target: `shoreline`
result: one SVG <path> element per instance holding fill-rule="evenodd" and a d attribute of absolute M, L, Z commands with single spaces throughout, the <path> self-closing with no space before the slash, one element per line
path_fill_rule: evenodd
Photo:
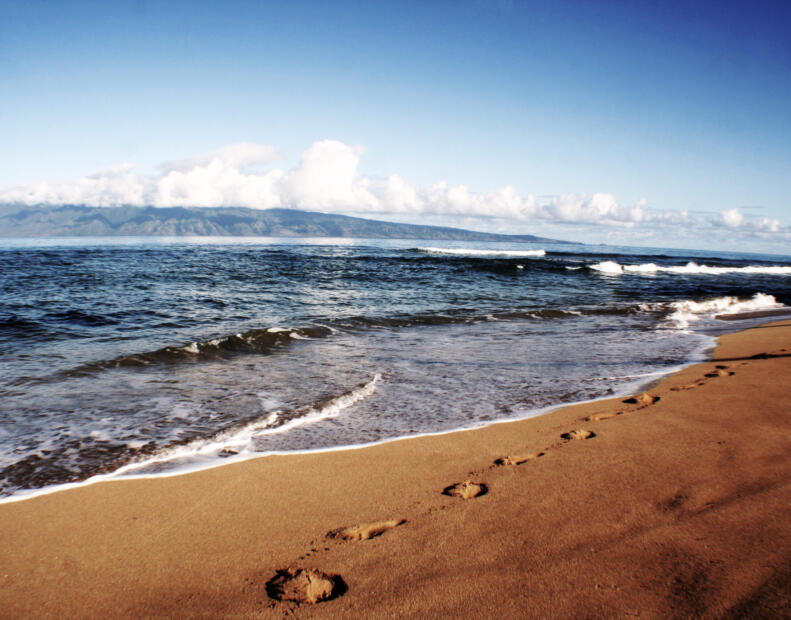
<path fill-rule="evenodd" d="M 128 469 L 148 466 L 168 461 L 160 457 L 127 463 L 108 473 L 98 474 L 79 481 L 51 485 L 35 489 L 24 489 L 5 497 L 0 496 L 0 506 L 102 483 L 132 480 L 149 480 L 187 475 L 268 457 L 312 455 L 350 450 L 360 450 L 400 441 L 441 436 L 484 429 L 494 425 L 525 421 L 538 417 L 550 415 L 562 409 L 590 405 L 598 402 L 635 395 L 633 388 L 639 387 L 639 391 L 646 391 L 663 380 L 693 365 L 704 362 L 702 357 L 716 350 L 717 336 L 706 335 L 707 341 L 692 350 L 687 361 L 681 362 L 665 371 L 660 371 L 633 376 L 643 380 L 630 382 L 623 391 L 592 399 L 552 405 L 532 410 L 518 417 L 490 420 L 478 425 L 385 438 L 371 443 L 341 445 L 305 450 L 260 453 L 245 455 L 239 458 L 229 457 L 225 458 L 215 457 L 209 462 L 200 462 L 160 472 L 147 474 L 124 474 Z M 739 313 L 733 317 L 747 319 L 758 318 L 751 313 Z M 187 445 L 171 449 L 178 451 Z M 791 307 L 786 313 L 791 313 Z"/>
<path fill-rule="evenodd" d="M 786 519 L 791 476 L 791 437 L 784 386 L 791 380 L 791 321 L 786 319 L 722 336 L 709 361 L 690 365 L 653 383 L 644 397 L 602 399 L 564 407 L 541 416 L 348 449 L 257 458 L 182 475 L 113 480 L 0 504 L 0 606 L 9 617 L 280 617 L 290 612 L 299 617 L 630 617 L 781 615 L 790 609 L 791 524 Z M 317 605 L 272 600 L 266 587 L 278 570 L 315 569 L 340 578 L 344 591 Z M 485 487 L 485 492 L 466 501 L 447 489 L 468 481 Z M 362 525 L 361 541 L 327 537 L 328 532 Z M 561 436 L 576 430 L 592 432 L 591 438 L 579 441 Z"/>

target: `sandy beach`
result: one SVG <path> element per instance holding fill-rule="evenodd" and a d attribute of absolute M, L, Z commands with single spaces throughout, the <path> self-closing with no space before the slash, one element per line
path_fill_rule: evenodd
<path fill-rule="evenodd" d="M 0 505 L 0 616 L 7 618 L 406 618 L 791 618 L 791 411 L 791 321 L 784 320 L 723 337 L 710 362 L 689 367 L 639 395 L 568 407 L 541 417 L 464 432 L 402 440 L 361 449 L 292 456 L 272 456 L 177 477 L 107 482 Z"/>

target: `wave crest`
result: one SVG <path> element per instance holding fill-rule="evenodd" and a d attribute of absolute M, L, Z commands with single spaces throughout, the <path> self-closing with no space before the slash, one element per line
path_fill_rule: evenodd
<path fill-rule="evenodd" d="M 184 445 L 173 447 L 142 461 L 127 464 L 114 472 L 110 476 L 143 475 L 170 470 L 171 467 L 180 471 L 215 465 L 218 459 L 233 457 L 238 460 L 260 456 L 264 453 L 255 451 L 255 437 L 286 432 L 298 427 L 337 417 L 346 409 L 374 394 L 378 383 L 382 380 L 382 375 L 378 372 L 368 381 L 359 385 L 347 392 L 318 404 L 289 411 L 280 410 L 272 412 L 265 418 L 248 423 L 240 427 L 232 428 L 215 435 L 208 439 L 196 440 Z"/>
<path fill-rule="evenodd" d="M 787 275 L 791 275 L 791 266 L 773 265 L 769 266 L 753 265 L 741 267 L 721 267 L 705 265 L 700 265 L 694 262 L 690 262 L 682 266 L 663 266 L 652 263 L 648 263 L 633 265 L 623 265 L 614 261 L 604 261 L 587 266 L 593 270 L 605 274 L 618 275 L 626 273 L 647 274 L 668 273 L 686 275 L 715 275 L 738 274 Z"/>
<path fill-rule="evenodd" d="M 742 313 L 785 308 L 784 304 L 778 302 L 774 296 L 762 293 L 757 293 L 750 299 L 742 301 L 738 298 L 733 296 L 726 296 L 699 302 L 687 300 L 667 304 L 673 311 L 662 325 L 664 327 L 679 328 L 683 329 L 689 327 L 690 323 L 706 318 L 714 318 L 724 315 L 733 315 Z"/>
<path fill-rule="evenodd" d="M 546 250 L 541 249 L 535 250 L 482 250 L 470 248 L 456 248 L 452 249 L 435 247 L 419 247 L 418 251 L 431 254 L 444 255 L 479 257 L 542 257 L 546 255 Z"/>

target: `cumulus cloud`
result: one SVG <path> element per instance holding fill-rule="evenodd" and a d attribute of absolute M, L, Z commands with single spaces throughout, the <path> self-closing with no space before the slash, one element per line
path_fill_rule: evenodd
<path fill-rule="evenodd" d="M 358 177 L 357 169 L 363 149 L 359 146 L 348 146 L 341 142 L 332 140 L 324 140 L 315 143 L 302 154 L 299 165 L 284 175 L 279 183 L 278 190 L 283 204 L 322 210 L 348 209 L 348 208 L 377 210 L 378 201 L 368 189 L 369 184 L 366 179 Z"/>
<path fill-rule="evenodd" d="M 723 211 L 720 213 L 721 223 L 730 228 L 738 228 L 744 224 L 744 217 L 737 208 Z"/>
<path fill-rule="evenodd" d="M 243 142 L 225 146 L 212 152 L 195 157 L 161 163 L 159 169 L 166 173 L 173 171 L 187 172 L 195 168 L 208 166 L 214 162 L 218 162 L 229 167 L 237 168 L 242 171 L 257 165 L 270 163 L 283 157 L 274 146 Z"/>
<path fill-rule="evenodd" d="M 577 223 L 600 224 L 630 227 L 637 223 L 652 219 L 645 209 L 646 201 L 642 199 L 633 205 L 621 205 L 614 195 L 606 193 L 596 193 L 590 197 L 574 194 L 567 194 L 551 198 L 537 208 L 536 215 L 541 219 L 571 223 Z"/>
<path fill-rule="evenodd" d="M 100 171 L 72 182 L 44 182 L 22 187 L 0 189 L 0 201 L 27 204 L 90 204 L 96 206 L 115 206 L 121 204 L 141 204 L 146 198 L 146 190 L 134 170 L 134 164 L 125 163 L 109 169 Z"/>
<path fill-rule="evenodd" d="M 544 197 L 522 195 L 511 185 L 483 193 L 474 191 L 462 184 L 452 186 L 442 181 L 423 187 L 410 183 L 397 173 L 381 179 L 359 174 L 359 165 L 364 148 L 334 140 L 321 140 L 307 148 L 293 167 L 284 169 L 273 166 L 282 157 L 274 146 L 239 142 L 196 157 L 165 162 L 154 175 L 138 175 L 133 164 L 125 164 L 69 182 L 44 182 L 25 187 L 0 188 L 0 202 L 32 204 L 85 204 L 97 206 L 150 205 L 161 207 L 184 206 L 239 206 L 264 209 L 278 206 L 320 211 L 386 217 L 416 221 L 432 218 L 445 223 L 481 223 L 484 227 L 501 229 L 512 224 L 581 225 L 618 231 L 638 238 L 642 231 L 657 231 L 665 228 L 730 231 L 753 236 L 791 235 L 791 228 L 774 219 L 748 218 L 737 209 L 724 210 L 708 220 L 693 216 L 689 212 L 651 209 L 644 198 L 632 204 L 623 204 L 611 193 L 572 194 Z"/>
<path fill-rule="evenodd" d="M 283 177 L 283 171 L 274 170 L 262 175 L 256 174 L 247 174 L 216 158 L 205 165 L 196 166 L 185 172 L 173 170 L 156 180 L 147 180 L 149 186 L 146 192 L 150 198 L 138 204 L 148 203 L 158 207 L 173 206 L 244 206 L 262 208 L 277 206 L 280 200 L 276 187 Z"/>
<path fill-rule="evenodd" d="M 754 234 L 760 236 L 771 235 L 777 233 L 781 233 L 787 235 L 791 234 L 791 226 L 785 226 L 777 219 L 773 218 L 747 219 L 737 208 L 722 211 L 710 222 L 716 227 L 732 229 L 740 232 Z"/>

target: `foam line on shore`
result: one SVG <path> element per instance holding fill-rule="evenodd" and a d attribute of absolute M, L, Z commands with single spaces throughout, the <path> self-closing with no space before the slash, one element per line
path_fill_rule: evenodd
<path fill-rule="evenodd" d="M 487 421 L 464 427 L 385 438 L 375 442 L 290 451 L 245 452 L 223 458 L 216 455 L 194 460 L 190 463 L 167 470 L 144 474 L 124 473 L 141 467 L 142 463 L 125 465 L 112 472 L 96 475 L 81 481 L 52 485 L 43 488 L 18 491 L 9 496 L 0 498 L 0 505 L 22 501 L 67 490 L 90 486 L 103 482 L 165 478 L 184 475 L 264 457 L 329 453 L 350 450 L 357 450 L 405 440 L 442 436 L 460 432 L 472 431 L 491 426 L 525 420 L 549 414 L 559 410 L 586 404 L 634 395 L 657 383 L 660 379 L 674 374 L 689 366 L 704 362 L 714 347 L 717 338 L 707 336 L 702 344 L 691 353 L 687 361 L 657 373 L 649 373 L 642 377 L 643 381 L 636 381 L 623 385 L 624 389 L 598 398 L 561 403 L 524 411 L 515 417 Z M 150 465 L 156 462 L 156 457 L 143 462 Z M 373 384 L 378 380 L 374 377 Z"/>

